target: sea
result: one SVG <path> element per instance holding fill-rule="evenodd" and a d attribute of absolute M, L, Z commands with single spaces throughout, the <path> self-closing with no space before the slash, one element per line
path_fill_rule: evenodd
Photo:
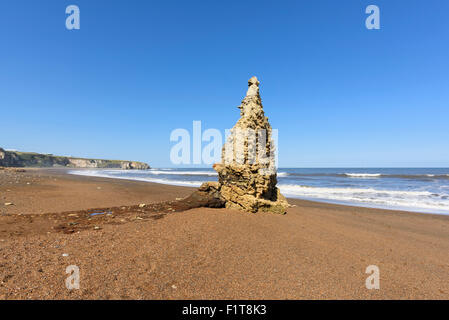
<path fill-rule="evenodd" d="M 388 209 L 441 214 L 449 215 L 449 168 L 298 168 L 278 168 L 278 186 L 283 194 L 287 197 L 339 204 Z M 211 169 L 185 169 L 162 168 L 146 170 L 92 169 L 84 170 L 72 170 L 68 173 L 79 175 L 143 181 L 180 186 L 199 187 L 204 181 L 217 181 L 217 173 Z"/>

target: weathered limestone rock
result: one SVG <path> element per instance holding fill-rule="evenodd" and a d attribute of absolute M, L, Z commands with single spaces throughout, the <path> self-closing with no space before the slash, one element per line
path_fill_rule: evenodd
<path fill-rule="evenodd" d="M 191 207 L 204 207 L 217 208 L 221 208 L 225 207 L 226 202 L 221 196 L 219 190 L 220 186 L 219 186 L 218 182 L 207 182 L 202 184 L 202 185 L 198 190 L 188 197 L 181 200 L 185 203 L 189 203 Z"/>
<path fill-rule="evenodd" d="M 211 183 L 204 184 L 199 190 L 212 190 L 217 197 L 224 202 L 227 208 L 243 210 L 249 212 L 267 211 L 276 213 L 285 214 L 289 203 L 276 187 L 277 181 L 274 152 L 275 147 L 272 138 L 272 129 L 264 113 L 261 99 L 259 93 L 259 82 L 256 77 L 252 77 L 248 83 L 249 87 L 246 96 L 239 107 L 241 117 L 231 131 L 228 139 L 223 148 L 222 155 L 222 161 L 213 166 L 219 177 L 218 184 L 211 185 Z"/>

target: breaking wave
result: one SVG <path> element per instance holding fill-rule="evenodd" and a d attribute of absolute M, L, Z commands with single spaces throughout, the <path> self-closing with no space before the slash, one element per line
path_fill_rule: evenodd
<path fill-rule="evenodd" d="M 213 171 L 174 171 L 170 170 L 166 171 L 164 171 L 168 169 L 159 170 L 151 169 L 145 172 L 149 173 L 147 174 L 158 175 L 189 175 L 194 176 L 198 175 L 211 176 L 217 176 L 217 172 Z"/>
<path fill-rule="evenodd" d="M 414 179 L 418 180 L 423 179 L 423 180 L 436 179 L 442 179 L 449 180 L 449 174 L 394 174 L 372 173 L 286 173 L 282 176 L 307 177 L 329 177 L 352 178 L 383 178 L 406 179 Z M 281 176 L 279 173 L 278 172 L 278 176 Z"/>
<path fill-rule="evenodd" d="M 449 196 L 445 194 L 432 193 L 428 191 L 410 191 L 388 190 L 382 190 L 371 188 L 331 188 L 315 187 L 295 185 L 282 184 L 278 186 L 283 194 L 290 197 L 294 197 L 306 199 L 325 200 L 347 203 L 365 204 L 377 207 L 394 208 L 415 211 L 430 211 L 449 214 Z"/>
<path fill-rule="evenodd" d="M 120 179 L 133 180 L 171 185 L 193 187 L 199 187 L 204 181 L 181 180 L 177 180 L 160 178 L 156 178 L 140 175 L 130 175 L 124 170 L 73 170 L 68 172 L 70 174 L 86 176 L 90 176 Z M 133 174 L 134 173 L 141 170 L 134 170 Z M 148 173 L 148 170 L 144 171 Z"/>
<path fill-rule="evenodd" d="M 289 176 L 289 173 L 285 172 L 278 172 L 277 175 L 279 177 L 285 177 Z"/>
<path fill-rule="evenodd" d="M 379 173 L 373 173 L 375 174 L 369 173 L 345 173 L 344 175 L 351 177 L 359 177 L 364 178 L 369 177 L 367 178 L 379 177 L 383 175 Z"/>

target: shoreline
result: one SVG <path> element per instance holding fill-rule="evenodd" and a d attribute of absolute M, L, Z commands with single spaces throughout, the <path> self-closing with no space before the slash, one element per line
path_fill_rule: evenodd
<path fill-rule="evenodd" d="M 410 212 L 426 214 L 449 215 L 449 211 L 435 209 L 417 208 L 401 206 L 374 204 L 364 202 L 360 202 L 320 198 L 293 196 L 287 194 L 289 193 L 284 193 L 289 201 L 294 200 L 298 200 L 325 203 L 336 205 L 374 209 L 389 210 L 404 212 Z M 68 174 L 89 177 L 96 177 L 134 181 L 139 181 L 164 185 L 182 187 L 188 187 L 194 189 L 198 188 L 201 185 L 189 185 L 189 182 L 181 183 L 171 183 L 168 181 L 163 181 L 162 179 L 152 178 L 153 182 L 145 178 L 118 177 L 111 177 L 106 175 L 102 175 L 73 173 L 69 171 L 75 172 L 90 171 L 100 171 L 103 169 L 91 169 L 87 168 L 83 169 L 67 169 L 63 168 L 62 170 L 66 170 L 67 175 Z M 122 171 L 119 169 L 109 169 L 113 170 Z M 153 168 L 156 170 L 163 170 L 161 169 Z"/>
<path fill-rule="evenodd" d="M 78 181 L 101 184 L 112 184 L 116 183 L 125 187 L 128 185 L 132 186 L 135 184 L 143 187 L 147 185 L 152 188 L 160 189 L 159 197 L 153 200 L 154 193 L 150 202 L 160 202 L 172 200 L 190 195 L 194 191 L 198 189 L 197 187 L 183 186 L 153 182 L 149 181 L 124 178 L 103 177 L 97 176 L 72 174 L 67 171 L 80 170 L 90 170 L 92 169 L 52 168 L 20 168 L 30 174 L 39 176 L 42 175 L 48 175 L 49 177 L 58 178 L 66 179 L 72 182 Z M 423 215 L 428 216 L 445 217 L 449 220 L 449 214 L 414 211 L 395 209 L 381 208 L 351 204 L 336 203 L 325 199 L 320 201 L 309 199 L 303 199 L 286 197 L 292 206 L 301 206 L 321 208 L 330 208 L 342 210 L 367 210 L 371 212 L 381 212 L 391 214 L 400 214 Z M 72 207 L 68 210 L 62 210 L 57 212 L 47 211 L 42 211 L 39 213 L 55 213 L 89 209 L 96 206 L 95 205 L 88 207 L 86 206 Z M 174 198 L 170 195 L 162 196 L 163 192 L 173 193 L 180 196 Z M 113 206 L 115 202 L 105 202 L 104 207 Z M 129 205 L 136 204 L 138 202 L 124 202 Z M 10 208 L 11 210 L 18 208 L 15 206 Z M 97 190 L 102 190 L 100 186 Z M 110 169 L 113 170 L 122 170 L 120 169 Z M 0 192 L 2 187 L 0 183 Z M 123 184 L 119 184 L 120 180 Z"/>
<path fill-rule="evenodd" d="M 30 168 L 19 168 L 34 176 L 47 175 L 52 177 L 66 179 L 74 181 L 106 183 L 106 184 L 115 182 L 120 185 L 119 181 L 123 182 L 123 186 L 129 185 L 133 186 L 134 183 L 143 187 L 147 185 L 152 188 L 160 189 L 159 197 L 154 200 L 159 201 L 165 201 L 172 200 L 190 195 L 198 187 L 174 185 L 143 180 L 124 178 L 106 177 L 72 174 L 68 171 L 93 170 L 88 168 Z M 338 203 L 337 201 L 323 199 L 323 200 L 293 198 L 294 197 L 286 197 L 291 205 L 295 206 L 299 205 L 308 204 L 311 206 L 326 208 L 338 208 L 352 210 L 362 209 L 374 212 L 387 212 L 390 214 L 405 214 L 433 216 L 441 216 L 449 218 L 449 214 L 441 213 L 414 211 L 398 209 L 383 208 L 353 204 Z M 69 210 L 62 210 L 57 212 L 45 211 L 39 213 L 53 213 L 64 212 L 74 210 L 83 210 L 98 206 L 93 205 L 89 207 L 84 206 L 74 207 L 69 207 Z M 179 197 L 161 196 L 164 192 L 172 193 L 174 190 Z M 115 204 L 113 203 L 105 202 L 105 207 Z M 124 204 L 136 204 L 136 202 L 127 202 Z M 122 170 L 120 169 L 107 169 L 110 170 Z M 150 202 L 155 202 L 152 198 Z M 0 191 L 2 190 L 0 183 Z M 13 209 L 18 207 L 13 207 Z"/>
<path fill-rule="evenodd" d="M 225 209 L 198 208 L 178 211 L 169 205 L 159 206 L 161 202 L 169 202 L 189 195 L 194 188 L 170 186 L 144 182 L 70 175 L 59 169 L 26 169 L 26 173 L 0 170 L 0 299 L 449 299 L 449 284 L 446 280 L 449 269 L 449 216 L 356 207 L 293 199 L 286 215 L 262 213 L 252 214 Z M 369 290 L 365 288 L 366 268 L 374 264 L 380 268 L 381 290 Z M 68 290 L 65 286 L 67 265 L 78 265 L 81 271 L 80 290 Z M 99 209 L 106 214 L 90 216 Z M 15 204 L 8 206 L 2 205 L 7 201 Z"/>

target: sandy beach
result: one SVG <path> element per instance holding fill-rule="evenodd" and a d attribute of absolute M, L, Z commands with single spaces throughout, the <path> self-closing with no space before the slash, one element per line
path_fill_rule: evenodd
<path fill-rule="evenodd" d="M 266 213 L 251 214 L 233 210 L 204 208 L 185 210 L 176 206 L 176 200 L 187 196 L 195 189 L 132 181 L 68 175 L 64 169 L 26 169 L 26 171 L 0 170 L 0 299 L 449 299 L 449 216 L 363 208 L 289 199 L 291 206 L 285 216 Z M 366 267 L 376 264 L 380 270 L 380 290 L 369 290 L 365 288 Z M 65 285 L 66 269 L 71 264 L 80 268 L 80 290 L 68 290 Z M 91 216 L 96 211 L 104 214 Z"/>

